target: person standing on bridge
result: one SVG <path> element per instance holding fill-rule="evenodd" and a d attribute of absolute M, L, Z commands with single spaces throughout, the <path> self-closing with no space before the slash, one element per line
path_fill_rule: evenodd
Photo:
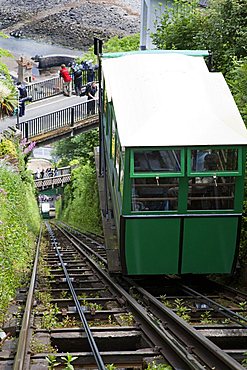
<path fill-rule="evenodd" d="M 27 96 L 27 91 L 25 85 L 24 86 L 21 82 L 17 82 L 18 95 L 19 99 L 19 117 L 20 117 L 24 116 L 25 112 L 25 103 Z"/>
<path fill-rule="evenodd" d="M 82 71 L 78 66 L 74 71 L 73 75 L 74 77 L 74 82 L 75 92 L 77 96 L 80 96 L 81 91 L 82 87 Z"/>
<path fill-rule="evenodd" d="M 72 92 L 72 79 L 69 73 L 69 72 L 64 64 L 61 65 L 60 74 L 60 78 L 64 79 L 63 80 L 63 92 L 65 96 L 71 96 Z"/>
<path fill-rule="evenodd" d="M 87 85 L 87 89 L 86 94 L 88 96 L 87 109 L 87 114 L 95 114 L 96 98 L 95 96 L 97 91 L 97 87 L 95 82 L 93 81 L 92 83 Z"/>

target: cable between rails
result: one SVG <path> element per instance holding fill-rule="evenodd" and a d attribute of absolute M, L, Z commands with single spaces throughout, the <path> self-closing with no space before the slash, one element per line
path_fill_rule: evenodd
<path fill-rule="evenodd" d="M 45 223 L 52 240 L 52 244 L 53 244 L 64 272 L 69 288 L 76 306 L 79 315 L 84 327 L 87 338 L 98 368 L 100 370 L 105 370 L 105 366 L 94 339 L 82 309 L 80 303 L 78 299 L 72 283 L 65 265 L 61 256 L 61 254 L 57 246 L 58 244 L 51 228 L 49 224 Z"/>

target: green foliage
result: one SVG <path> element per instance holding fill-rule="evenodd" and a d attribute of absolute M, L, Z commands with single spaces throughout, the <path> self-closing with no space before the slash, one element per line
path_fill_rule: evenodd
<path fill-rule="evenodd" d="M 18 154 L 17 153 L 16 147 L 13 141 L 12 141 L 8 139 L 3 139 L 0 143 L 0 158 L 5 156 L 8 155 L 16 158 Z"/>
<path fill-rule="evenodd" d="M 157 29 L 153 36 L 153 43 L 160 49 L 207 49 L 213 51 L 215 67 L 219 70 L 224 73 L 228 72 L 231 68 L 235 57 L 238 59 L 247 55 L 246 48 L 247 35 L 246 18 L 246 0 L 211 0 L 208 9 L 202 10 L 198 7 L 196 2 L 189 3 L 175 0 L 173 7 L 166 7 L 165 11 L 157 21 Z"/>
<path fill-rule="evenodd" d="M 154 361 L 150 364 L 148 364 L 147 370 L 172 370 L 172 367 L 166 364 L 156 364 L 156 362 Z"/>
<path fill-rule="evenodd" d="M 134 318 L 132 314 L 130 313 L 125 313 L 120 315 L 119 316 L 119 320 L 120 318 L 121 325 L 126 326 L 124 325 L 128 326 L 132 326 L 134 323 Z"/>
<path fill-rule="evenodd" d="M 56 355 L 50 355 L 46 357 L 46 359 L 48 362 L 48 370 L 53 370 L 55 367 L 61 365 L 59 364 L 61 363 L 57 362 L 56 357 Z"/>
<path fill-rule="evenodd" d="M 67 315 L 63 320 L 61 324 L 62 327 L 65 328 L 79 327 L 81 326 L 81 322 L 79 322 L 73 317 L 71 318 Z"/>
<path fill-rule="evenodd" d="M 0 37 L 3 38 L 9 38 L 9 36 L 0 31 Z"/>
<path fill-rule="evenodd" d="M 58 320 L 57 316 L 60 312 L 59 309 L 56 304 L 54 305 L 50 304 L 44 312 L 43 315 L 42 320 L 42 324 L 41 324 L 43 329 L 52 330 L 50 329 L 54 328 L 58 327 Z"/>
<path fill-rule="evenodd" d="M 74 370 L 74 366 L 71 363 L 77 359 L 79 357 L 74 356 L 74 358 L 71 354 L 67 353 L 66 356 L 67 357 L 61 357 L 62 360 L 64 360 L 66 367 L 65 366 L 64 370 Z"/>
<path fill-rule="evenodd" d="M 166 307 L 171 308 L 172 308 L 172 305 L 170 301 L 169 303 L 169 300 L 167 298 L 166 293 L 165 295 L 161 295 L 160 298 L 161 301 Z"/>
<path fill-rule="evenodd" d="M 242 317 L 247 318 L 247 301 L 243 301 L 239 303 L 239 308 L 240 306 L 241 313 L 240 313 Z"/>
<path fill-rule="evenodd" d="M 152 36 L 154 44 L 160 49 L 197 49 L 197 36 L 201 29 L 203 30 L 206 19 L 198 9 L 197 2 L 193 1 L 190 3 L 185 2 L 187 1 L 182 2 L 175 0 L 172 7 L 167 4 L 164 12 L 161 16 L 157 18 L 157 23 L 156 32 Z"/>
<path fill-rule="evenodd" d="M 56 353 L 56 349 L 49 344 L 45 343 L 44 343 L 33 337 L 32 338 L 30 342 L 30 349 L 32 354 L 43 353 Z"/>
<path fill-rule="evenodd" d="M 1 81 L 0 79 L 0 118 L 2 118 L 9 115 L 13 113 L 14 110 L 17 106 L 17 93 L 15 87 L 7 80 Z"/>
<path fill-rule="evenodd" d="M 244 368 L 247 368 L 247 352 L 244 353 L 245 358 L 242 360 L 242 364 Z"/>
<path fill-rule="evenodd" d="M 121 38 L 117 36 L 116 36 L 110 39 L 104 44 L 103 45 L 103 53 L 114 52 L 119 52 L 128 51 L 139 50 L 140 41 L 140 37 L 139 33 L 134 35 L 126 36 Z"/>
<path fill-rule="evenodd" d="M 93 130 L 86 133 L 76 136 L 72 138 L 62 140 L 57 142 L 54 146 L 53 154 L 59 158 L 59 166 L 64 166 L 69 165 L 72 160 L 79 159 L 81 163 L 86 164 L 88 160 L 93 164 L 93 160 L 94 154 L 93 155 L 94 147 L 98 145 L 98 130 Z"/>
<path fill-rule="evenodd" d="M 190 317 L 188 313 L 191 312 L 191 308 L 190 310 L 187 306 L 185 306 L 183 299 L 177 299 L 179 298 L 175 299 L 175 306 L 176 314 L 182 318 L 182 319 L 186 321 L 190 321 Z"/>
<path fill-rule="evenodd" d="M 72 181 L 70 185 L 66 186 L 64 193 L 64 197 L 62 207 L 60 202 L 60 209 L 58 209 L 59 217 L 65 221 L 83 231 L 89 231 L 99 233 L 101 233 L 101 221 L 99 207 L 98 193 L 95 169 L 92 168 L 89 163 L 78 167 L 72 171 Z"/>
<path fill-rule="evenodd" d="M 107 42 L 103 43 L 103 53 L 127 51 L 139 50 L 140 40 L 140 35 L 138 34 L 133 34 L 135 35 L 131 35 L 120 38 L 119 36 L 115 36 L 109 39 Z M 93 60 L 94 63 L 97 63 L 97 59 L 95 55 L 94 54 L 94 48 L 92 47 L 90 48 L 89 48 L 88 52 L 84 54 L 82 59 L 85 60 Z M 80 59 L 77 61 L 80 62 Z"/>
<path fill-rule="evenodd" d="M 0 119 L 13 113 L 15 109 L 17 106 L 17 91 L 14 85 L 8 69 L 6 65 L 4 63 L 0 62 Z M 13 57 L 13 55 L 7 50 L 0 48 L 0 58 L 3 57 Z M 8 37 L 1 32 L 0 33 L 0 37 Z"/>
<path fill-rule="evenodd" d="M 107 366 L 106 364 L 106 369 L 109 370 L 115 370 L 117 367 L 113 364 L 108 364 Z"/>
<path fill-rule="evenodd" d="M 7 50 L 0 48 L 0 57 L 13 57 L 13 55 Z M 5 36 L 4 38 L 6 38 Z"/>
<path fill-rule="evenodd" d="M 10 300 L 14 297 L 15 291 L 23 279 L 28 275 L 32 260 L 32 247 L 35 242 L 35 238 L 39 230 L 40 218 L 36 200 L 34 194 L 32 180 L 28 182 L 22 180 L 19 168 L 8 163 L 6 159 L 1 161 L 0 172 L 0 263 L 1 267 L 0 272 L 0 321 L 3 321 L 5 312 Z M 1 152 L 10 153 L 16 156 L 18 155 L 17 161 L 21 159 L 20 153 L 9 140 L 5 140 L 1 145 Z"/>
<path fill-rule="evenodd" d="M 202 313 L 200 317 L 201 321 L 200 320 L 201 324 L 212 324 L 215 322 L 212 320 L 211 313 L 210 311 L 204 311 L 206 312 Z"/>
<path fill-rule="evenodd" d="M 246 125 L 247 125 L 247 57 L 235 62 L 233 68 L 227 76 L 227 81 L 230 86 L 232 92 L 235 100 L 237 104 L 243 119 Z"/>

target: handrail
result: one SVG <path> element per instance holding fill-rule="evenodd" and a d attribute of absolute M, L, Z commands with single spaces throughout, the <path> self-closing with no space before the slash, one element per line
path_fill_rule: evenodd
<path fill-rule="evenodd" d="M 43 80 L 31 83 L 27 85 L 26 86 L 28 96 L 32 96 L 32 101 L 36 101 L 40 100 L 61 94 L 62 92 L 63 81 L 62 80 L 59 76 L 55 76 L 48 79 Z M 82 87 L 85 87 L 88 81 L 87 74 L 87 70 L 82 70 Z M 98 70 L 94 70 L 95 76 L 94 80 L 97 82 L 98 80 Z"/>
<path fill-rule="evenodd" d="M 22 137 L 28 139 L 40 134 L 51 131 L 53 131 L 59 128 L 67 126 L 73 127 L 75 123 L 76 123 L 93 115 L 98 113 L 98 100 L 91 99 L 60 110 L 49 113 L 45 115 L 39 116 L 19 123 L 19 128 L 22 132 Z"/>
<path fill-rule="evenodd" d="M 32 101 L 36 101 L 51 97 L 59 94 L 62 93 L 62 80 L 58 77 L 54 77 L 49 79 L 40 81 L 26 85 L 27 92 L 28 96 L 32 96 Z"/>

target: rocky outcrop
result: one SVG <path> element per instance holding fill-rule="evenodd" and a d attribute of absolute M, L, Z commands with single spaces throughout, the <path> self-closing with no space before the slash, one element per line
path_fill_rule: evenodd
<path fill-rule="evenodd" d="M 140 17 L 138 11 L 138 2 L 136 0 L 135 7 L 130 8 L 128 2 L 127 6 L 123 3 L 117 3 L 113 0 L 106 1 L 84 0 L 71 1 L 65 0 L 54 0 L 50 1 L 30 0 L 21 1 L 11 0 L 11 7 L 8 1 L 2 1 L 0 13 L 0 29 L 4 32 L 8 33 L 20 31 L 24 37 L 32 38 L 81 49 L 84 49 L 92 45 L 95 36 L 105 39 L 116 35 L 123 36 L 139 32 L 140 24 Z"/>

